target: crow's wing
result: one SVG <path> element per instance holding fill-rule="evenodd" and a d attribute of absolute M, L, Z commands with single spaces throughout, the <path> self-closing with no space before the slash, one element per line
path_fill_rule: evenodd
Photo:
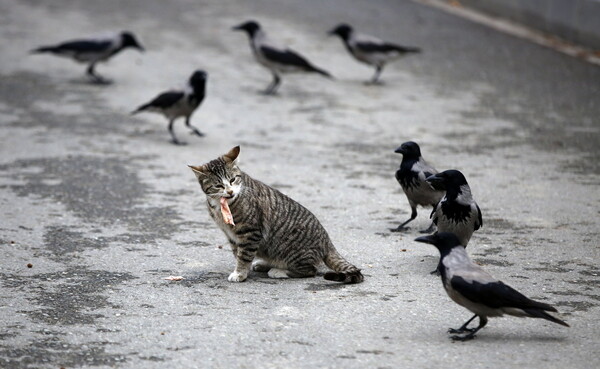
<path fill-rule="evenodd" d="M 107 40 L 76 40 L 62 43 L 56 46 L 56 50 L 60 52 L 71 52 L 76 54 L 87 53 L 101 53 L 107 51 L 111 47 L 112 43 Z"/>
<path fill-rule="evenodd" d="M 556 309 L 549 305 L 529 299 L 518 291 L 500 281 L 484 283 L 480 283 L 476 281 L 468 281 L 459 276 L 454 275 L 450 282 L 453 289 L 469 300 L 493 308 L 499 308 L 510 307 L 522 309 L 535 308 L 550 311 L 556 311 Z"/>
<path fill-rule="evenodd" d="M 134 113 L 142 111 L 151 108 L 166 109 L 174 105 L 184 97 L 184 92 L 171 91 L 162 93 L 149 102 L 138 107 L 134 112 Z"/>
<path fill-rule="evenodd" d="M 356 43 L 356 48 L 360 50 L 367 53 L 386 53 L 395 51 L 401 53 L 414 52 L 419 52 L 419 48 L 405 47 L 389 43 L 359 42 Z"/>
<path fill-rule="evenodd" d="M 266 59 L 273 62 L 286 65 L 290 65 L 305 69 L 313 69 L 313 66 L 303 57 L 297 53 L 289 49 L 281 50 L 276 49 L 268 46 L 261 46 L 260 49 Z"/>

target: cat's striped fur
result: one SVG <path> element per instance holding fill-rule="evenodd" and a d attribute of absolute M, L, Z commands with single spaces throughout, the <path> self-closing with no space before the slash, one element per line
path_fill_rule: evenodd
<path fill-rule="evenodd" d="M 326 231 L 315 216 L 306 208 L 274 188 L 252 178 L 238 168 L 237 161 L 240 149 L 238 145 L 224 155 L 201 166 L 191 166 L 207 198 L 207 205 L 211 216 L 228 238 L 237 263 L 235 269 L 228 278 L 231 282 L 241 282 L 246 279 L 251 268 L 255 271 L 267 272 L 270 278 L 289 278 L 314 277 L 317 272 L 317 266 L 323 262 L 333 270 L 324 275 L 325 279 L 347 283 L 358 283 L 363 281 L 363 276 L 358 268 L 348 262 L 337 252 Z M 225 223 L 221 211 L 220 200 L 223 196 L 227 199 L 235 225 Z"/>

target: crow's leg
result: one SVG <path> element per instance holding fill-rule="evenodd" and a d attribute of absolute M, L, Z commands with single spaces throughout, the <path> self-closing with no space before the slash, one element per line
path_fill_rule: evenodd
<path fill-rule="evenodd" d="M 94 82 L 100 84 L 109 84 L 110 80 L 104 78 L 95 72 L 95 68 L 96 64 L 95 62 L 89 65 L 86 71 L 86 74 L 90 77 L 91 77 Z"/>
<path fill-rule="evenodd" d="M 174 134 L 173 125 L 175 121 L 175 118 L 174 118 L 170 120 L 168 127 L 169 132 L 172 138 L 171 142 L 176 145 L 184 145 L 187 143 L 178 140 Z"/>
<path fill-rule="evenodd" d="M 458 329 L 450 328 L 448 329 L 448 333 L 457 334 L 467 332 L 471 332 L 475 329 L 469 329 L 467 328 L 470 323 L 477 317 L 477 314 L 475 314 L 466 322 L 459 328 Z"/>
<path fill-rule="evenodd" d="M 410 219 L 409 219 L 400 225 L 396 228 L 392 229 L 390 229 L 390 231 L 395 232 L 401 232 L 410 229 L 409 227 L 405 227 L 405 225 L 414 220 L 417 216 L 417 211 L 416 206 L 411 206 L 411 209 L 412 211 Z"/>
<path fill-rule="evenodd" d="M 273 80 L 271 83 L 264 92 L 267 95 L 273 95 L 277 92 L 276 91 L 280 84 L 281 80 L 281 79 L 278 74 L 274 73 L 273 74 Z"/>
<path fill-rule="evenodd" d="M 476 328 L 472 329 L 470 329 L 466 328 L 467 324 L 474 319 L 476 315 L 475 315 L 466 323 L 460 328 L 459 327 L 458 331 L 463 330 L 463 332 L 468 332 L 470 333 L 464 336 L 454 335 L 456 336 L 451 336 L 451 339 L 455 341 L 465 341 L 470 340 L 474 338 L 476 333 L 481 329 L 487 324 L 488 320 L 486 317 L 480 316 L 479 317 L 479 324 Z M 451 333 L 453 332 L 448 331 Z"/>
<path fill-rule="evenodd" d="M 375 73 L 372 78 L 369 82 L 369 84 L 378 84 L 380 83 L 379 78 L 381 73 L 383 69 L 383 65 L 378 65 L 377 67 L 376 65 L 376 69 Z"/>
<path fill-rule="evenodd" d="M 191 129 L 193 134 L 197 134 L 196 135 L 201 137 L 205 135 L 201 132 L 195 127 L 190 124 L 190 116 L 186 117 L 185 124 L 189 129 Z"/>

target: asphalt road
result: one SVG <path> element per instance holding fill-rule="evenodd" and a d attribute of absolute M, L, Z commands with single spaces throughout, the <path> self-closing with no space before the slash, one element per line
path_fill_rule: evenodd
<path fill-rule="evenodd" d="M 600 249 L 598 245 L 600 202 L 600 68 L 410 1 L 168 1 L 39 1 L 5 0 L 0 3 L 0 36 L 3 41 L 0 63 L 0 278 L 0 368 L 116 367 L 121 368 L 423 368 L 452 367 L 489 368 L 599 368 Z M 276 187 L 311 209 L 323 223 L 341 253 L 363 270 L 365 283 L 341 286 L 321 279 L 273 280 L 257 272 L 241 285 L 226 281 L 235 264 L 225 238 L 209 218 L 201 191 L 186 164 L 201 164 L 240 144 L 242 168 L 250 175 Z M 472 238 L 468 251 L 488 271 L 527 295 L 556 306 L 571 329 L 544 321 L 513 318 L 492 319 L 473 342 L 451 343 L 445 330 L 461 325 L 471 313 L 449 301 L 438 278 L 429 274 L 438 260 L 435 248 L 412 241 L 428 223 L 428 210 L 422 209 L 412 231 L 400 235 L 388 231 L 410 215 L 410 208 L 393 175 L 402 157 L 392 151 L 407 139 L 420 142 L 425 158 L 439 169 L 457 168 L 465 173 L 483 213 L 484 225 Z M 148 51 L 143 55 L 129 50 L 97 70 L 116 82 L 106 87 L 87 83 L 81 67 L 63 59 L 26 54 L 34 46 L 121 28 L 135 32 Z M 229 31 L 231 26 L 250 18 L 261 20 L 267 31 L 335 75 L 336 80 L 300 75 L 286 77 L 277 97 L 258 94 L 269 83 L 271 75 L 253 62 L 245 35 Z M 163 89 L 181 84 L 196 67 L 209 72 L 208 97 L 192 120 L 207 136 L 188 136 L 181 122 L 175 129 L 190 144 L 180 148 L 169 143 L 165 120 L 157 115 L 129 116 L 131 110 Z M 344 20 L 358 29 L 403 44 L 421 47 L 425 52 L 390 65 L 382 74 L 383 86 L 365 86 L 373 71 L 349 58 L 338 39 L 326 38 L 325 31 Z M 174 283 L 163 278 L 179 274 L 186 279 Z"/>

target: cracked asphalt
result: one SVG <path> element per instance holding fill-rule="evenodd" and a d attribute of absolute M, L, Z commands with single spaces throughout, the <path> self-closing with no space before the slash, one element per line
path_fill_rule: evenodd
<path fill-rule="evenodd" d="M 6 0 L 0 3 L 0 35 L 3 41 L 0 71 L 0 368 L 430 368 L 468 365 L 472 368 L 599 368 L 600 257 L 598 217 L 600 210 L 600 68 L 411 1 L 188 1 L 58 1 Z M 209 218 L 200 189 L 187 165 L 206 162 L 240 144 L 242 170 L 295 198 L 318 216 L 342 254 L 364 271 L 364 284 L 340 285 L 318 278 L 297 280 L 273 280 L 258 272 L 239 285 L 226 281 L 235 264 L 225 238 Z M 461 325 L 471 314 L 448 299 L 438 278 L 429 274 L 439 259 L 434 248 L 412 241 L 428 223 L 429 210 L 421 209 L 411 231 L 400 235 L 388 231 L 410 216 L 410 208 L 393 175 L 402 158 L 393 150 L 407 139 L 419 142 L 425 158 L 440 170 L 454 168 L 464 172 L 483 213 L 483 226 L 473 237 L 468 249 L 475 260 L 497 277 L 531 297 L 555 305 L 571 329 L 534 319 L 495 318 L 469 343 L 451 343 L 445 330 Z M 116 82 L 104 87 L 87 83 L 82 66 L 63 59 L 27 54 L 35 46 L 123 28 L 135 32 L 148 52 L 125 51 L 97 70 Z M 332 73 L 336 80 L 297 75 L 285 77 L 277 97 L 259 95 L 272 77 L 252 60 L 246 36 L 229 30 L 232 26 L 250 18 L 260 20 L 268 32 Z M 130 111 L 162 90 L 181 84 L 198 67 L 209 73 L 207 98 L 192 120 L 207 136 L 188 136 L 182 122 L 175 125 L 178 135 L 189 143 L 181 148 L 170 144 L 164 119 L 157 115 L 129 116 Z M 339 41 L 324 34 L 338 22 L 348 22 L 363 31 L 398 43 L 422 47 L 424 52 L 389 65 L 382 75 L 383 86 L 365 86 L 373 71 L 350 58 Z M 163 279 L 172 274 L 185 277 L 176 283 Z"/>

